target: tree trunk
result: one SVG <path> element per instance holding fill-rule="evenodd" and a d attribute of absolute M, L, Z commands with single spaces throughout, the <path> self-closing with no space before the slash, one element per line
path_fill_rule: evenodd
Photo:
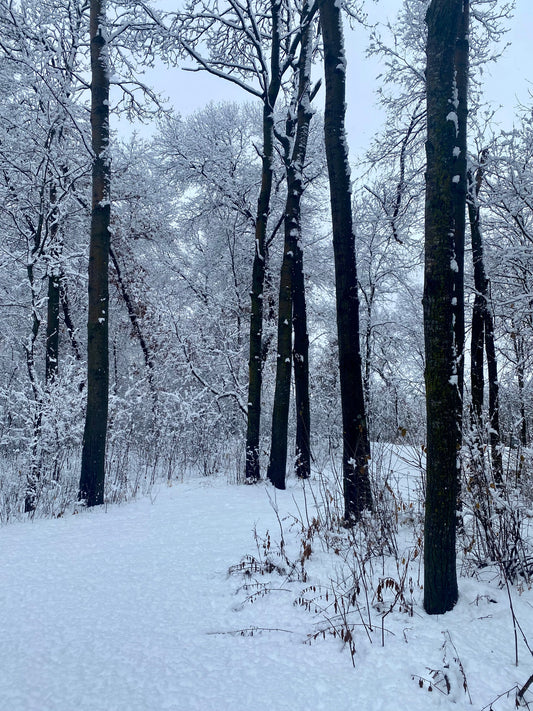
<path fill-rule="evenodd" d="M 102 504 L 104 500 L 105 458 L 108 412 L 109 368 L 109 306 L 108 273 L 110 238 L 110 176 L 111 172 L 109 150 L 109 72 L 105 31 L 105 0 L 90 0 L 91 92 L 91 116 L 93 160 L 92 177 L 92 202 L 88 290 L 89 299 L 87 367 L 87 404 L 83 443 L 79 497 L 89 506 Z"/>
<path fill-rule="evenodd" d="M 290 248 L 290 241 L 285 224 L 285 241 L 279 291 L 278 322 L 277 334 L 278 338 L 275 391 L 272 420 L 272 434 L 270 458 L 267 473 L 268 479 L 279 489 L 285 489 L 286 464 L 287 456 L 287 437 L 290 396 L 291 367 L 292 363 L 292 268 L 293 254 Z"/>
<path fill-rule="evenodd" d="M 516 369 L 519 399 L 520 424 L 519 433 L 519 440 L 522 447 L 527 447 L 528 443 L 528 432 L 525 402 L 525 369 L 524 365 L 525 359 L 524 355 L 525 351 L 524 342 L 513 322 L 513 336 L 512 341 L 516 359 Z"/>
<path fill-rule="evenodd" d="M 469 42 L 465 33 L 458 35 L 462 26 L 464 4 L 462 0 L 432 0 L 426 15 L 428 29 L 426 78 L 427 110 L 425 237 L 424 324 L 426 363 L 425 374 L 427 421 L 427 471 L 424 546 L 424 609 L 430 614 L 440 614 L 452 609 L 458 598 L 456 563 L 456 514 L 461 441 L 462 387 L 461 349 L 464 336 L 458 330 L 464 306 L 462 302 L 461 267 L 457 260 L 463 250 L 457 242 L 461 231 L 460 201 L 466 181 L 465 161 L 458 141 L 464 141 L 459 125 L 461 116 L 466 118 L 466 107 L 460 106 L 467 96 L 462 91 L 460 100 L 456 78 L 456 42 Z"/>
<path fill-rule="evenodd" d="M 491 454 L 495 481 L 499 482 L 503 482 L 503 467 L 501 443 L 501 433 L 499 419 L 499 389 L 497 363 L 494 334 L 494 324 L 493 315 L 487 304 L 485 315 L 485 344 L 487 359 L 487 365 L 489 392 L 489 423 L 490 427 L 489 438 L 491 449 Z"/>
<path fill-rule="evenodd" d="M 45 363 L 45 380 L 47 384 L 53 383 L 57 375 L 59 364 L 59 324 L 60 302 L 60 276 L 59 251 L 57 241 L 59 212 L 56 204 L 57 192 L 54 185 L 50 191 L 51 213 L 50 236 L 50 259 L 48 267 L 48 288 L 47 311 L 46 346 Z"/>
<path fill-rule="evenodd" d="M 247 409 L 246 458 L 245 473 L 247 482 L 256 482 L 260 477 L 259 447 L 260 435 L 262 375 L 263 359 L 263 300 L 266 266 L 266 240 L 268 216 L 272 189 L 274 145 L 274 108 L 280 88 L 280 31 L 279 24 L 280 0 L 271 0 L 272 22 L 271 77 L 267 96 L 264 97 L 263 116 L 263 145 L 261 186 L 258 201 L 255 235 L 255 248 L 252 274 L 249 361 L 249 381 Z"/>
<path fill-rule="evenodd" d="M 300 240 L 296 240 L 292 279 L 293 319 L 294 340 L 293 345 L 293 360 L 295 391 L 296 415 L 296 422 L 295 473 L 298 478 L 305 479 L 310 477 L 311 454 L 310 439 L 310 406 L 309 383 L 309 339 L 307 327 L 307 319 L 304 272 L 303 267 L 303 252 L 300 245 Z"/>
<path fill-rule="evenodd" d="M 115 272 L 119 292 L 126 306 L 133 333 L 137 338 L 142 351 L 145 363 L 147 376 L 150 386 L 153 391 L 153 371 L 154 365 L 150 351 L 140 325 L 135 306 L 128 290 L 114 249 L 110 246 L 109 253 Z"/>
<path fill-rule="evenodd" d="M 287 181 L 287 196 L 284 219 L 284 252 L 280 280 L 278 322 L 278 344 L 275 392 L 272 425 L 272 438 L 268 477 L 277 488 L 285 489 L 292 350 L 292 328 L 295 333 L 294 356 L 297 420 L 296 453 L 296 474 L 303 478 L 309 477 L 310 457 L 309 432 L 310 423 L 309 404 L 308 343 L 303 262 L 303 254 L 301 246 L 301 200 L 304 190 L 303 177 L 310 123 L 313 114 L 310 103 L 310 75 L 312 50 L 311 24 L 312 18 L 309 14 L 309 4 L 305 5 L 301 17 L 301 42 L 295 103 L 290 108 L 286 124 L 286 134 L 283 138 Z"/>
<path fill-rule="evenodd" d="M 59 345 L 59 318 L 60 304 L 59 300 L 60 286 L 60 279 L 58 274 L 54 272 L 48 276 L 47 322 L 46 345 L 45 378 L 47 384 L 52 383 L 56 378 L 58 371 Z"/>
<path fill-rule="evenodd" d="M 455 72 L 455 88 L 454 99 L 456 107 L 457 127 L 454 149 L 454 176 L 452 180 L 452 192 L 454 204 L 454 249 L 457 268 L 454 272 L 455 280 L 454 287 L 455 345 L 458 375 L 458 386 L 461 402 L 463 397 L 465 324 L 464 307 L 464 262 L 466 223 L 467 171 L 467 126 L 468 104 L 469 52 L 469 0 L 463 0 L 457 31 L 454 56 Z"/>
<path fill-rule="evenodd" d="M 372 509 L 372 500 L 368 470 L 370 451 L 364 403 L 359 336 L 359 305 L 354 235 L 351 208 L 351 190 L 345 127 L 345 77 L 346 67 L 341 12 L 336 0 L 323 0 L 320 4 L 320 17 L 324 48 L 324 65 L 326 92 L 326 101 L 324 119 L 325 143 L 329 177 L 335 266 L 336 304 L 343 431 L 343 479 L 345 506 L 345 517 L 347 522 L 357 520 L 365 509 Z"/>
<path fill-rule="evenodd" d="M 480 210 L 477 198 L 482 185 L 484 155 L 482 155 L 482 163 L 476 173 L 475 180 L 469 175 L 470 188 L 469 192 L 468 209 L 471 233 L 475 296 L 472 318 L 471 361 L 472 416 L 474 427 L 481 427 L 484 396 L 483 347 L 486 351 L 489 393 L 489 438 L 494 478 L 496 482 L 503 482 L 503 471 L 499 419 L 499 390 L 496 354 L 494 340 L 494 326 L 493 317 L 489 303 L 489 282 L 485 269 L 483 241 L 480 222 Z"/>

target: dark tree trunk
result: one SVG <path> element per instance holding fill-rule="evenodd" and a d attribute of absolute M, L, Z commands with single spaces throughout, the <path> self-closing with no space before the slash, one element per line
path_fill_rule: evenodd
<path fill-rule="evenodd" d="M 494 340 L 494 323 L 489 301 L 489 282 L 485 269 L 483 241 L 480 222 L 480 209 L 477 198 L 482 185 L 484 155 L 482 155 L 482 163 L 476 173 L 475 180 L 469 175 L 469 190 L 468 209 L 471 233 L 475 296 L 472 318 L 471 359 L 472 418 L 474 427 L 479 428 L 482 423 L 484 395 L 483 350 L 485 346 L 487 357 L 488 387 L 489 391 L 489 438 L 494 478 L 496 482 L 503 482 L 503 471 L 499 419 L 499 390 L 496 354 Z M 477 439 L 481 441 L 479 434 Z"/>
<path fill-rule="evenodd" d="M 59 355 L 59 336 L 60 288 L 60 279 L 59 274 L 53 272 L 48 277 L 47 327 L 46 340 L 45 378 L 47 384 L 54 381 L 58 373 Z"/>
<path fill-rule="evenodd" d="M 293 254 L 290 249 L 290 242 L 288 238 L 286 225 L 284 250 L 279 289 L 278 322 L 277 335 L 278 339 L 277 354 L 275 391 L 272 420 L 272 434 L 270 458 L 267 473 L 268 479 L 279 489 L 285 489 L 286 464 L 287 456 L 287 437 L 290 394 L 292 355 L 292 268 Z"/>
<path fill-rule="evenodd" d="M 303 267 L 303 253 L 298 239 L 295 248 L 295 256 L 293 262 L 292 288 L 293 294 L 293 328 L 294 332 L 293 355 L 294 380 L 295 384 L 296 424 L 295 472 L 298 478 L 305 479 L 310 477 L 311 456 L 310 437 L 310 406 L 309 383 L 309 339 L 307 327 L 307 319 L 304 272 Z"/>
<path fill-rule="evenodd" d="M 292 105 L 286 124 L 286 134 L 283 138 L 287 180 L 287 196 L 284 219 L 284 252 L 281 271 L 278 316 L 278 345 L 276 371 L 276 382 L 272 424 L 272 437 L 268 477 L 277 488 L 285 489 L 292 350 L 292 330 L 295 326 L 294 359 L 297 419 L 296 456 L 296 474 L 303 478 L 309 477 L 310 457 L 309 432 L 310 422 L 309 405 L 308 344 L 303 258 L 301 246 L 301 200 L 303 193 L 303 172 L 312 113 L 310 103 L 311 18 L 306 4 L 302 13 L 302 30 L 296 102 L 297 108 L 296 119 Z"/>
<path fill-rule="evenodd" d="M 272 24 L 271 77 L 267 96 L 264 97 L 263 118 L 263 145 L 261 186 L 258 201 L 255 235 L 255 246 L 252 275 L 249 359 L 249 381 L 247 409 L 246 458 L 245 473 L 247 482 L 256 482 L 260 477 L 259 447 L 260 437 L 262 377 L 263 357 L 263 300 L 266 266 L 266 240 L 268 216 L 272 189 L 274 148 L 274 108 L 280 88 L 280 0 L 271 0 Z"/>
<path fill-rule="evenodd" d="M 32 253 L 26 267 L 31 293 L 32 317 L 32 327 L 31 334 L 25 347 L 26 353 L 26 362 L 28 374 L 32 389 L 35 406 L 35 410 L 32 416 L 32 432 L 31 455 L 27 476 L 25 502 L 24 509 L 27 514 L 35 510 L 37 498 L 37 489 L 40 478 L 39 443 L 41 434 L 42 418 L 42 390 L 39 385 L 35 365 L 35 345 L 40 329 L 41 321 L 37 304 L 37 297 L 34 268 L 34 258 L 41 246 L 43 218 L 39 222 L 39 227 L 35 232 Z"/>
<path fill-rule="evenodd" d="M 52 383 L 57 376 L 59 364 L 59 324 L 60 302 L 60 276 L 59 253 L 57 241 L 59 227 L 58 223 L 59 215 L 56 203 L 57 195 L 54 185 L 50 191 L 51 210 L 50 241 L 51 246 L 48 281 L 47 318 L 45 363 L 45 380 L 47 384 Z"/>
<path fill-rule="evenodd" d="M 359 336 L 359 305 L 354 235 L 351 208 L 351 190 L 345 129 L 345 60 L 341 13 L 339 5 L 333 0 L 321 0 L 320 5 L 320 18 L 324 48 L 324 64 L 326 91 L 326 100 L 324 120 L 325 142 L 330 188 L 335 269 L 337 322 L 343 433 L 343 478 L 345 505 L 345 517 L 347 521 L 357 520 L 365 509 L 372 509 L 372 500 L 368 470 L 370 451 L 364 403 Z"/>
<path fill-rule="evenodd" d="M 526 415 L 525 400 L 524 391 L 525 393 L 525 369 L 524 364 L 525 360 L 524 355 L 525 350 L 523 340 L 513 323 L 513 347 L 515 352 L 516 362 L 516 369 L 519 398 L 520 424 L 519 433 L 519 440 L 522 447 L 527 447 L 528 443 L 528 431 Z"/>
<path fill-rule="evenodd" d="M 464 337 L 457 329 L 463 321 L 462 285 L 458 283 L 462 271 L 458 260 L 464 249 L 457 241 L 461 236 L 461 195 L 465 196 L 466 174 L 464 157 L 457 141 L 464 141 L 459 117 L 466 118 L 466 107 L 460 106 L 466 97 L 462 91 L 460 100 L 456 76 L 457 42 L 469 42 L 465 33 L 458 35 L 463 24 L 463 0 L 432 0 L 426 16 L 428 29 L 426 78 L 427 110 L 425 238 L 424 325 L 426 364 L 425 373 L 427 420 L 427 471 L 424 549 L 424 609 L 430 614 L 440 614 L 452 609 L 458 598 L 456 563 L 456 513 L 460 460 L 462 409 L 462 345 Z M 467 45 L 462 51 L 468 53 Z"/>
<path fill-rule="evenodd" d="M 495 479 L 499 482 L 503 481 L 503 466 L 501 446 L 501 434 L 499 418 L 499 387 L 494 334 L 494 322 L 492 313 L 488 307 L 485 312 L 485 344 L 487 359 L 487 365 L 489 392 L 489 418 L 490 430 L 489 439 L 491 447 L 491 454 Z"/>
<path fill-rule="evenodd" d="M 87 404 L 83 444 L 79 497 L 89 506 L 102 504 L 104 500 L 105 458 L 108 412 L 109 368 L 109 306 L 108 273 L 110 238 L 110 181 L 109 132 L 109 72 L 105 34 L 105 0 L 91 0 L 90 9 L 91 86 L 91 117 L 93 158 L 92 179 L 92 203 L 88 287 L 89 300 L 87 369 Z"/>
<path fill-rule="evenodd" d="M 292 268 L 293 334 L 293 363 L 295 388 L 296 422 L 295 473 L 301 479 L 309 479 L 311 461 L 310 432 L 309 359 L 309 347 L 303 254 L 301 239 L 301 200 L 303 192 L 302 173 L 306 157 L 310 124 L 313 113 L 310 105 L 318 86 L 311 90 L 311 68 L 313 33 L 312 24 L 317 8 L 308 1 L 302 14 L 302 47 L 299 65 L 299 95 L 296 136 L 294 149 L 292 170 L 288 182 L 288 197 L 291 193 L 290 182 L 294 196 L 294 203 L 292 210 L 288 204 L 286 214 L 292 226 L 294 256 Z"/>

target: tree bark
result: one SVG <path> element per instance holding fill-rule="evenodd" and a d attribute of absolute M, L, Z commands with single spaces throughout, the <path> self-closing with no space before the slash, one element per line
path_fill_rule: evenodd
<path fill-rule="evenodd" d="M 457 363 L 459 396 L 463 399 L 465 326 L 464 305 L 464 262 L 466 223 L 467 171 L 467 128 L 468 106 L 469 50 L 469 0 L 463 0 L 457 31 L 454 56 L 455 74 L 455 95 L 457 122 L 457 127 L 454 151 L 454 166 L 455 172 L 452 181 L 454 208 L 454 247 L 456 266 L 454 287 L 455 344 Z"/>
<path fill-rule="evenodd" d="M 258 201 L 255 235 L 255 248 L 252 273 L 249 362 L 249 379 L 247 413 L 246 454 L 245 474 L 247 482 L 256 482 L 260 477 L 259 447 L 260 435 L 262 375 L 263 361 L 263 297 L 266 268 L 266 240 L 268 216 L 272 189 L 274 146 L 274 108 L 281 84 L 280 67 L 280 0 L 271 0 L 272 22 L 271 76 L 267 94 L 263 99 L 263 145 L 261 186 Z"/>
<path fill-rule="evenodd" d="M 279 489 L 285 489 L 287 450 L 288 417 L 289 413 L 292 355 L 292 266 L 293 255 L 291 251 L 286 226 L 285 235 L 284 252 L 280 278 L 277 334 L 278 338 L 276 372 L 275 392 L 272 419 L 272 432 L 270 458 L 267 473 L 268 479 Z"/>
<path fill-rule="evenodd" d="M 109 151 L 109 72 L 105 31 L 105 0 L 90 0 L 91 93 L 91 118 L 93 158 L 92 177 L 92 202 L 88 290 L 89 299 L 87 369 L 87 404 L 83 443 L 79 497 L 89 506 L 102 504 L 104 500 L 105 458 L 108 412 L 109 382 L 109 303 L 108 274 L 110 239 L 110 183 L 111 171 Z"/>
<path fill-rule="evenodd" d="M 464 4 L 462 0 L 432 0 L 426 15 L 428 29 L 426 78 L 427 110 L 425 237 L 424 326 L 426 362 L 425 374 L 427 421 L 427 471 L 424 546 L 424 609 L 430 614 L 440 614 L 452 609 L 458 598 L 456 563 L 456 514 L 461 441 L 462 387 L 461 349 L 464 336 L 458 329 L 463 320 L 462 286 L 458 282 L 461 277 L 461 266 L 457 261 L 463 248 L 457 243 L 461 229 L 460 202 L 466 180 L 465 160 L 458 142 L 463 140 L 459 116 L 466 118 L 466 107 L 460 106 L 466 95 L 460 97 L 456 80 L 456 42 L 468 42 L 467 36 L 458 34 L 462 25 Z"/>
<path fill-rule="evenodd" d="M 294 333 L 293 352 L 293 362 L 295 389 L 296 421 L 295 473 L 298 478 L 305 479 L 310 477 L 311 456 L 310 435 L 311 422 L 310 413 L 309 372 L 309 339 L 307 325 L 307 317 L 304 274 L 303 265 L 303 252 L 300 245 L 300 240 L 296 240 L 293 264 L 292 285 L 293 311 L 293 329 Z"/>
<path fill-rule="evenodd" d="M 60 279 L 58 274 L 53 272 L 48 277 L 47 321 L 46 346 L 45 377 L 46 383 L 52 383 L 57 376 L 59 363 L 59 319 L 60 305 L 59 301 L 60 285 Z"/>
<path fill-rule="evenodd" d="M 45 382 L 48 384 L 53 382 L 57 376 L 59 364 L 59 324 L 60 302 L 60 270 L 57 240 L 58 234 L 58 223 L 59 215 L 56 203 L 57 193 L 55 186 L 50 189 L 51 214 L 50 235 L 50 259 L 48 267 L 48 288 L 46 342 L 45 365 Z"/>
<path fill-rule="evenodd" d="M 282 139 L 284 145 L 287 183 L 287 196 L 284 218 L 284 251 L 281 271 L 278 316 L 278 343 L 274 405 L 273 409 L 271 450 L 267 476 L 277 488 L 285 489 L 292 352 L 292 329 L 295 333 L 294 358 L 297 418 L 296 457 L 296 474 L 303 478 L 309 477 L 310 455 L 309 435 L 310 421 L 309 406 L 308 343 L 303 262 L 303 252 L 301 246 L 301 201 L 304 189 L 303 177 L 310 123 L 313 114 L 310 103 L 311 62 L 312 48 L 310 7 L 308 2 L 302 11 L 300 53 L 298 64 L 298 78 L 295 100 L 289 110 L 286 126 L 286 134 Z"/>
<path fill-rule="evenodd" d="M 324 67 L 326 91 L 326 101 L 324 119 L 325 142 L 330 188 L 335 269 L 336 303 L 343 432 L 343 479 L 345 506 L 345 517 L 347 522 L 357 520 L 365 509 L 372 509 L 372 498 L 368 470 L 370 451 L 364 402 L 359 334 L 359 305 L 354 233 L 351 208 L 351 190 L 345 127 L 345 81 L 346 65 L 340 6 L 335 0 L 321 0 L 320 5 L 320 18 L 324 48 Z"/>
<path fill-rule="evenodd" d="M 483 421 L 484 383 L 483 363 L 484 347 L 487 355 L 488 389 L 489 393 L 489 438 L 494 478 L 500 484 L 503 480 L 503 470 L 499 418 L 499 389 L 496 353 L 494 339 L 494 323 L 493 316 L 489 303 L 489 282 L 485 269 L 483 240 L 480 221 L 480 208 L 477 200 L 483 178 L 483 162 L 486 155 L 482 154 L 482 163 L 477 169 L 475 179 L 469 175 L 469 189 L 468 210 L 471 234 L 475 295 L 472 318 L 471 353 L 472 426 L 479 428 Z"/>

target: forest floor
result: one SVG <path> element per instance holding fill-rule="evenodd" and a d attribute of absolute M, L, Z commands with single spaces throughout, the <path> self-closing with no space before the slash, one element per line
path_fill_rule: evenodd
<path fill-rule="evenodd" d="M 256 486 L 229 485 L 222 477 L 193 479 L 152 490 L 152 497 L 57 518 L 12 523 L 1 528 L 0 605 L 0 710 L 13 711 L 309 711 L 471 709 L 515 709 L 516 693 L 533 672 L 533 658 L 523 638 L 533 645 L 533 591 L 525 584 L 510 591 L 515 616 L 525 635 L 518 630 L 518 666 L 509 596 L 491 567 L 460 578 L 460 600 L 453 611 L 442 616 L 427 617 L 422 608 L 421 566 L 416 545 L 417 532 L 406 515 L 396 534 L 397 560 L 371 563 L 339 553 L 334 537 L 327 543 L 318 535 L 314 509 L 316 492 L 325 490 L 316 481 L 305 487 L 291 480 L 283 493 L 263 483 Z M 531 688 L 524 697 L 533 707 Z"/>

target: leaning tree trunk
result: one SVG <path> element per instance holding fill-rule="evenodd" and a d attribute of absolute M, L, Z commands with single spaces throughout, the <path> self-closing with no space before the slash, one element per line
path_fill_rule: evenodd
<path fill-rule="evenodd" d="M 343 479 L 345 506 L 345 517 L 348 522 L 357 520 L 365 509 L 372 509 L 372 498 L 368 473 L 368 463 L 370 452 L 364 402 L 359 335 L 359 305 L 355 251 L 355 243 L 351 207 L 351 190 L 345 127 L 345 78 L 346 67 L 340 5 L 334 0 L 323 0 L 320 4 L 320 18 L 324 48 L 324 67 L 326 91 L 326 101 L 324 118 L 325 144 L 329 177 L 335 269 L 336 303 L 343 432 Z"/>
<path fill-rule="evenodd" d="M 456 514 L 461 441 L 462 387 L 461 347 L 463 335 L 457 331 L 464 305 L 461 301 L 462 287 L 458 283 L 462 266 L 456 261 L 462 250 L 455 240 L 460 239 L 460 195 L 465 193 L 466 177 L 465 160 L 461 155 L 459 117 L 467 115 L 457 92 L 455 51 L 463 16 L 464 0 L 432 0 L 426 16 L 428 30 L 426 79 L 427 111 L 425 237 L 424 324 L 426 366 L 425 370 L 427 425 L 427 471 L 424 546 L 424 609 L 430 614 L 440 614 L 452 609 L 458 598 L 456 563 Z M 468 43 L 467 35 L 463 32 L 460 41 Z"/>
<path fill-rule="evenodd" d="M 249 380 L 247 410 L 246 456 L 245 473 L 247 482 L 256 482 L 260 477 L 259 444 L 260 440 L 261 400 L 263 357 L 263 302 L 266 268 L 266 237 L 273 178 L 274 138 L 274 108 L 281 84 L 280 69 L 280 0 L 271 0 L 272 21 L 271 77 L 267 95 L 264 97 L 263 114 L 263 143 L 261 187 L 258 202 L 255 232 L 255 247 L 252 273 L 249 360 Z"/>
<path fill-rule="evenodd" d="M 79 497 L 89 506 L 102 504 L 104 500 L 105 458 L 108 412 L 109 380 L 109 307 L 108 274 L 110 239 L 110 179 L 109 132 L 109 72 L 105 31 L 105 0 L 90 0 L 91 91 L 91 117 L 93 158 L 92 175 L 92 206 L 89 263 L 88 293 L 89 297 L 87 366 L 87 404 L 83 443 Z"/>

